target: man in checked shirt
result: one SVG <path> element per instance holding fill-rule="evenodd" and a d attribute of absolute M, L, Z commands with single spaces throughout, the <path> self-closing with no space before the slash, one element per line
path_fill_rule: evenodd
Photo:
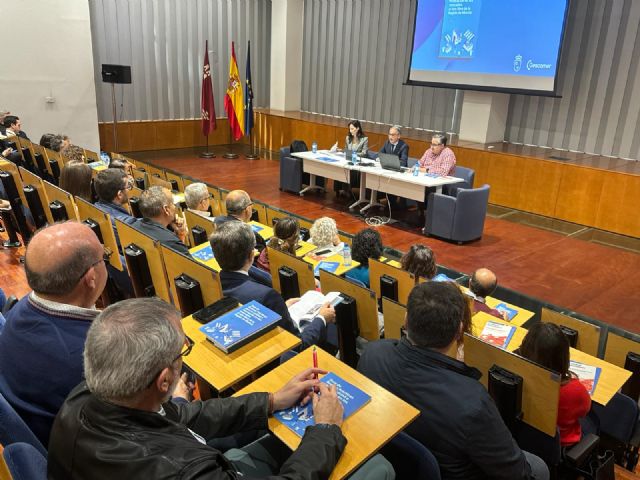
<path fill-rule="evenodd" d="M 455 170 L 456 160 L 454 152 L 446 146 L 446 136 L 441 134 L 436 134 L 432 137 L 431 146 L 423 155 L 419 161 L 419 165 L 422 171 L 424 171 L 442 176 L 446 176 L 453 175 Z"/>

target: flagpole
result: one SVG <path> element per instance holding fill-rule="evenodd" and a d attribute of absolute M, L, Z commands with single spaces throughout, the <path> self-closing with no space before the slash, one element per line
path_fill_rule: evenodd
<path fill-rule="evenodd" d="M 205 135 L 206 139 L 206 147 L 205 151 L 200 153 L 200 158 L 215 158 L 216 156 L 214 152 L 209 152 L 208 135 L 209 134 Z"/>
<path fill-rule="evenodd" d="M 222 158 L 229 159 L 235 159 L 239 157 L 239 155 L 238 154 L 233 152 L 233 139 L 231 133 L 231 128 L 229 128 L 229 142 L 230 148 L 229 152 L 225 153 Z"/>
<path fill-rule="evenodd" d="M 250 144 L 250 153 L 246 155 L 245 154 L 246 159 L 253 160 L 258 159 L 260 158 L 258 154 L 254 152 L 253 139 L 252 133 L 249 134 Z"/>

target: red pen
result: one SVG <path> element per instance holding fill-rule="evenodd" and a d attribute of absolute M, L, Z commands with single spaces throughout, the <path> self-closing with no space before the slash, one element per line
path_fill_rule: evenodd
<path fill-rule="evenodd" d="M 318 368 L 318 364 L 317 351 L 316 347 L 314 346 L 312 351 L 313 359 L 313 368 Z M 314 379 L 316 379 L 318 378 L 318 374 L 316 373 L 314 373 Z"/>

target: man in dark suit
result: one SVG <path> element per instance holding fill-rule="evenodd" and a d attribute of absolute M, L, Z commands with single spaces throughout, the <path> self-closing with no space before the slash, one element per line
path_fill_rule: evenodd
<path fill-rule="evenodd" d="M 407 167 L 408 165 L 409 146 L 401 138 L 401 126 L 395 125 L 389 128 L 388 140 L 384 144 L 379 153 L 394 154 L 398 156 L 402 166 Z"/>
<path fill-rule="evenodd" d="M 18 116 L 12 115 L 6 115 L 3 122 L 3 126 L 5 127 L 5 136 L 9 137 L 15 135 L 28 140 L 28 137 L 22 129 L 21 122 Z"/>
<path fill-rule="evenodd" d="M 137 230 L 158 241 L 163 245 L 185 255 L 190 255 L 188 248 L 184 243 L 186 236 L 186 230 L 184 226 L 184 221 L 177 215 L 172 193 L 166 188 L 158 186 L 153 186 L 143 192 L 140 197 L 139 205 L 143 218 L 136 221 L 133 225 Z"/>
<path fill-rule="evenodd" d="M 335 310 L 331 305 L 327 304 L 322 307 L 316 317 L 310 322 L 297 328 L 290 316 L 288 306 L 294 303 L 298 299 L 291 299 L 285 302 L 282 296 L 275 290 L 256 281 L 249 276 L 249 270 L 252 265 L 254 257 L 255 239 L 250 225 L 242 222 L 229 221 L 222 224 L 211 237 L 210 241 L 217 260 L 221 268 L 220 277 L 224 295 L 232 297 L 243 303 L 255 300 L 281 316 L 280 326 L 298 336 L 302 339 L 303 347 L 323 342 L 327 340 L 327 325 L 335 322 Z"/>

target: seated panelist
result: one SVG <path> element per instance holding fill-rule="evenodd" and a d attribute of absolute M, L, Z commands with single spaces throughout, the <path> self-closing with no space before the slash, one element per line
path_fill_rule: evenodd
<path fill-rule="evenodd" d="M 389 128 L 388 138 L 379 153 L 394 154 L 398 156 L 400 161 L 401 166 L 406 167 L 408 166 L 409 147 L 401 138 L 401 126 L 395 125 Z"/>
<path fill-rule="evenodd" d="M 351 120 L 348 125 L 349 132 L 345 139 L 345 150 L 355 151 L 358 156 L 365 156 L 368 151 L 368 138 L 363 131 L 360 122 L 357 120 Z M 359 187 L 359 172 L 352 171 L 350 177 L 350 188 Z M 345 191 L 348 195 L 350 193 L 343 182 L 334 181 L 334 191 Z M 332 149 L 333 151 L 337 146 L 337 141 Z"/>

